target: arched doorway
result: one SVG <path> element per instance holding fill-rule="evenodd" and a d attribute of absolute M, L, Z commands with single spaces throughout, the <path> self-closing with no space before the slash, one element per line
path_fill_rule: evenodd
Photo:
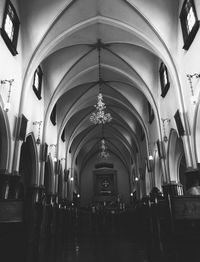
<path fill-rule="evenodd" d="M 182 137 L 179 137 L 176 130 L 175 129 L 171 129 L 169 137 L 168 154 L 167 152 L 168 162 L 168 168 L 169 172 L 170 180 L 171 181 L 179 182 L 180 178 L 179 177 L 179 168 L 181 156 L 184 155 L 184 151 L 183 142 L 181 138 Z"/>
<path fill-rule="evenodd" d="M 169 137 L 168 154 L 167 152 L 168 162 L 168 168 L 169 172 L 170 182 L 176 185 L 177 194 L 184 194 L 186 191 L 185 170 L 186 172 L 186 162 L 182 138 L 178 136 L 177 131 L 173 129 L 171 129 Z"/>
<path fill-rule="evenodd" d="M 154 169 L 155 183 L 155 187 L 157 187 L 161 192 L 162 188 L 163 180 L 163 176 L 161 166 L 160 160 L 159 156 L 158 151 L 155 151 L 154 158 Z"/>
<path fill-rule="evenodd" d="M 47 162 L 45 164 L 44 181 L 44 185 L 46 194 L 49 195 L 53 193 L 54 193 L 54 172 L 53 161 L 51 155 L 48 155 Z"/>
<path fill-rule="evenodd" d="M 200 103 L 198 103 L 198 108 L 197 108 L 195 117 L 194 122 L 194 144 L 195 154 L 197 162 L 198 163 L 200 163 L 200 145 L 199 147 L 200 141 Z"/>
<path fill-rule="evenodd" d="M 7 117 L 7 115 L 5 115 L 4 111 L 0 105 L 0 173 L 2 174 L 9 173 L 9 165 L 11 161 L 10 160 L 10 144 L 11 138 L 9 124 Z M 0 100 L 1 102 L 1 98 Z"/>
<path fill-rule="evenodd" d="M 183 187 L 183 194 L 187 193 L 186 192 L 187 187 L 186 180 L 185 171 L 186 173 L 186 167 L 187 169 L 186 164 L 185 156 L 183 153 L 180 158 L 179 169 L 179 180 Z"/>
<path fill-rule="evenodd" d="M 25 193 L 26 194 L 28 190 L 29 189 L 37 183 L 38 167 L 38 156 L 36 147 L 35 142 L 34 136 L 32 133 L 28 135 L 25 142 L 24 141 L 21 147 L 20 161 L 19 168 L 19 172 L 21 176 L 21 183 L 22 183 L 24 187 Z"/>

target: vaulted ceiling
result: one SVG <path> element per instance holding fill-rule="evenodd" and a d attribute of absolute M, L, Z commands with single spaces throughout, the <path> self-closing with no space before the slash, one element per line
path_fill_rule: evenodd
<path fill-rule="evenodd" d="M 170 70 L 173 66 L 172 55 L 175 48 L 171 40 L 176 34 L 176 22 L 178 1 L 172 0 L 128 0 L 66 0 L 55 1 L 51 0 L 25 0 L 20 0 L 22 21 L 24 25 L 23 29 L 24 53 L 24 82 L 28 84 L 36 67 L 41 63 L 44 74 L 44 95 L 46 115 L 46 125 L 49 120 L 49 116 L 54 105 L 57 104 L 57 120 L 58 136 L 60 137 L 65 127 L 67 150 L 73 152 L 73 159 L 80 158 L 82 167 L 89 158 L 99 151 L 99 141 L 103 134 L 105 138 L 110 152 L 118 157 L 128 169 L 131 158 L 135 163 L 137 152 L 140 156 L 142 143 L 141 136 L 143 132 L 148 138 L 148 124 L 147 101 L 149 101 L 155 113 L 155 121 L 159 129 L 158 118 L 159 114 L 156 99 L 160 96 L 158 74 L 160 60 L 164 60 Z M 97 102 L 100 83 L 107 111 L 112 114 L 112 121 L 104 126 L 92 124 L 89 120 L 90 114 L 95 110 L 94 106 Z M 98 41 L 101 42 L 100 50 L 101 60 L 101 73 L 102 83 L 99 82 Z"/>

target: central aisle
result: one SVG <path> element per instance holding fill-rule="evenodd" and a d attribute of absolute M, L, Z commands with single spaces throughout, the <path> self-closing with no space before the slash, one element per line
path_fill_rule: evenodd
<path fill-rule="evenodd" d="M 75 238 L 73 242 L 67 243 L 59 260 L 56 261 L 61 262 L 65 261 L 70 262 L 129 262 L 148 262 L 144 257 L 144 253 L 142 249 L 133 241 L 129 239 L 124 236 L 115 236 L 111 234 L 99 234 L 95 236 L 87 236 L 83 237 Z"/>
<path fill-rule="evenodd" d="M 144 249 L 131 228 L 131 223 L 133 229 L 134 222 L 131 217 L 124 214 L 113 216 L 100 216 L 92 217 L 92 214 L 85 213 L 85 214 L 74 215 L 65 222 L 66 227 L 60 229 L 54 237 L 50 234 L 45 236 L 45 238 L 40 242 L 39 259 L 40 262 L 149 262 L 145 254 Z"/>

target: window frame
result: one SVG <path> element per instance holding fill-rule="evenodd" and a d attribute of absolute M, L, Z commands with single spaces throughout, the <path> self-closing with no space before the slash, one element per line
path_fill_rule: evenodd
<path fill-rule="evenodd" d="M 160 79 L 161 91 L 161 96 L 164 98 L 166 95 L 170 87 L 169 77 L 168 75 L 168 71 L 166 65 L 162 62 L 161 61 L 159 72 Z M 166 74 L 166 78 L 167 80 L 165 84 L 164 78 L 165 80 L 165 76 Z"/>
<path fill-rule="evenodd" d="M 13 5 L 10 0 L 7 0 L 5 6 L 4 12 L 3 14 L 2 27 L 0 30 L 1 35 L 5 43 L 12 54 L 14 56 L 18 54 L 17 49 L 18 38 L 19 34 L 19 30 L 20 22 L 16 11 Z M 13 27 L 13 39 L 11 40 L 8 35 L 5 29 L 6 19 L 6 18 L 9 13 L 9 5 L 13 13 L 13 18 L 11 19 Z"/>
<path fill-rule="evenodd" d="M 196 35 L 199 28 L 199 21 L 197 15 L 195 6 L 194 1 L 195 0 L 189 0 L 185 0 L 182 7 L 179 18 L 180 18 L 181 27 L 182 31 L 184 46 L 183 44 L 183 49 L 188 50 L 194 39 Z M 190 4 L 193 11 L 194 17 L 195 15 L 195 22 L 192 28 L 189 33 L 187 28 L 188 22 L 187 17 L 189 13 L 187 10 L 187 5 L 188 1 L 189 1 Z"/>
<path fill-rule="evenodd" d="M 42 82 L 43 74 L 41 66 L 39 65 L 35 71 L 34 73 L 33 80 L 33 86 L 32 84 L 33 90 L 39 100 L 43 97 L 41 97 L 42 86 Z M 38 87 L 35 86 L 35 84 L 36 74 L 38 77 Z"/>

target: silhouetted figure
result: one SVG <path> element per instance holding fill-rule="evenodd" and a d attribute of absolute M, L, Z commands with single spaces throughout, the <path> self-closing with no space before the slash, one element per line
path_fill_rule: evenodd
<path fill-rule="evenodd" d="M 163 198 L 162 193 L 157 187 L 153 187 L 150 193 L 150 199 L 153 200 L 156 198 L 159 199 Z"/>

